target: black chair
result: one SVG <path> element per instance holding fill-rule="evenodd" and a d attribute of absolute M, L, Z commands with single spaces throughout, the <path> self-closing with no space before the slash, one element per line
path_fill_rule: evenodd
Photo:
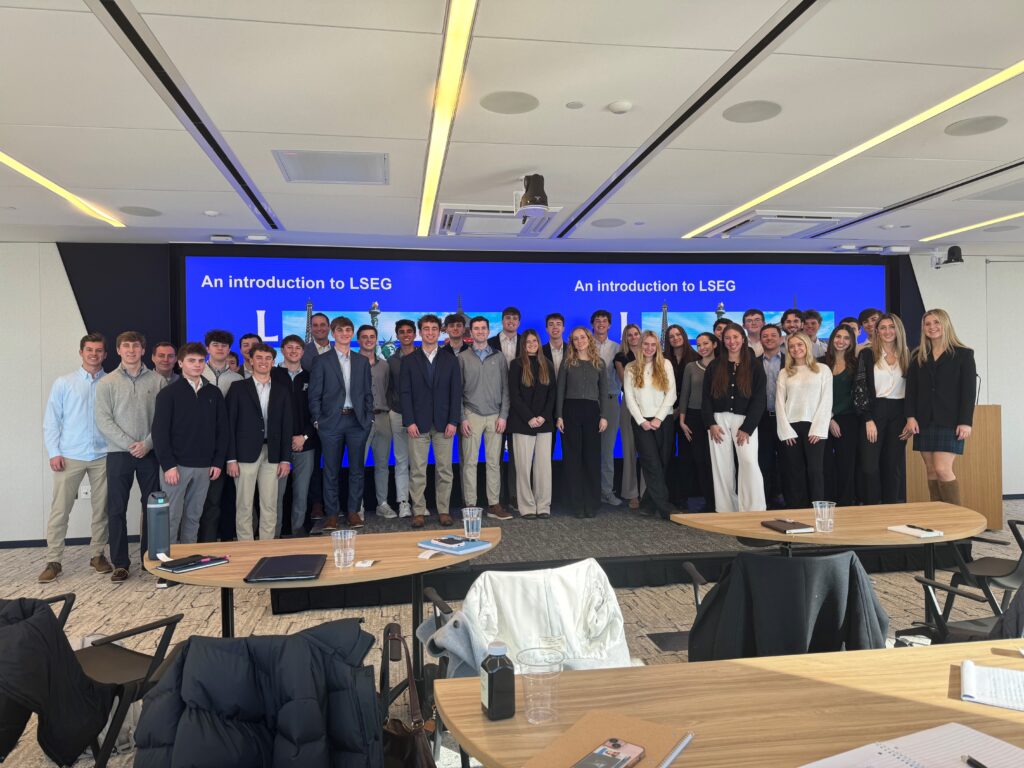
<path fill-rule="evenodd" d="M 1000 615 L 1007 607 L 1014 593 L 1024 585 L 1024 535 L 1021 530 L 1024 525 L 1024 520 L 1008 520 L 1007 523 L 1021 551 L 1020 555 L 1016 560 L 997 557 L 982 557 L 969 562 L 965 561 L 959 547 L 952 546 L 957 567 L 951 579 L 950 586 L 954 589 L 963 585 L 981 590 L 996 616 Z M 950 590 L 946 597 L 942 612 L 943 619 L 948 621 L 954 600 L 959 594 Z M 1007 546 L 1006 542 L 982 537 L 971 537 L 971 541 Z M 993 588 L 1003 589 L 1002 601 L 997 601 L 993 593 Z"/>
<path fill-rule="evenodd" d="M 130 705 L 142 699 L 158 681 L 175 628 L 184 615 L 180 613 L 163 619 L 94 640 L 90 645 L 75 652 L 75 657 L 86 675 L 97 682 L 114 686 L 116 702 L 102 745 L 98 742 L 98 734 L 91 747 L 97 768 L 105 768 Z M 163 629 L 155 654 L 149 655 L 117 645 L 119 641 L 158 629 Z M 64 602 L 57 620 L 63 629 L 74 603 L 76 595 L 70 593 L 49 598 L 43 601 L 50 604 Z"/>
<path fill-rule="evenodd" d="M 999 619 L 999 614 L 994 614 L 972 619 L 949 621 L 948 614 L 940 609 L 936 591 L 947 592 L 947 604 L 953 597 L 959 597 L 983 604 L 989 602 L 986 596 L 919 576 L 914 576 L 915 580 L 923 586 L 925 601 L 930 607 L 935 624 L 921 623 L 895 633 L 897 646 L 911 645 L 905 638 L 913 636 L 925 636 L 934 644 L 977 641 L 989 638 Z"/>

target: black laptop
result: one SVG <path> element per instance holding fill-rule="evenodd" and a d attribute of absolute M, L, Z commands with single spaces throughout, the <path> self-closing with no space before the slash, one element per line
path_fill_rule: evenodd
<path fill-rule="evenodd" d="M 267 557 L 261 558 L 243 580 L 247 583 L 255 583 L 294 580 L 314 580 L 318 578 L 326 560 L 326 554 L 304 554 Z"/>

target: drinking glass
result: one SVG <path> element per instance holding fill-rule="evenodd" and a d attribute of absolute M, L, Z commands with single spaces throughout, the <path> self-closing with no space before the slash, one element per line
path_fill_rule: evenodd
<path fill-rule="evenodd" d="M 834 516 L 835 502 L 827 501 L 813 501 L 812 503 L 815 513 L 815 527 L 818 532 L 829 533 L 833 532 L 834 526 Z"/>
<path fill-rule="evenodd" d="M 559 650 L 548 648 L 532 648 L 521 651 L 517 656 L 519 672 L 523 679 L 523 689 L 525 697 L 525 714 L 529 723 L 538 724 L 550 722 L 557 717 L 558 680 L 565 660 L 564 654 Z"/>
<path fill-rule="evenodd" d="M 342 530 L 336 530 L 331 533 L 334 553 L 334 559 L 336 567 L 343 568 L 351 567 L 355 559 L 355 543 L 356 531 L 351 529 L 346 529 Z"/>
<path fill-rule="evenodd" d="M 468 507 L 462 509 L 462 516 L 464 528 L 464 534 L 465 538 L 475 540 L 480 538 L 481 530 L 481 524 L 482 508 L 478 507 Z"/>

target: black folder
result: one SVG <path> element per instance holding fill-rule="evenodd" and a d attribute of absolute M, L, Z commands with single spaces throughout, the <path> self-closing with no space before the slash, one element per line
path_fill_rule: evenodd
<path fill-rule="evenodd" d="M 318 578 L 326 559 L 326 555 L 320 554 L 311 554 L 307 555 L 291 555 L 268 557 L 261 558 L 243 580 L 247 583 L 254 583 L 293 580 L 314 580 Z"/>

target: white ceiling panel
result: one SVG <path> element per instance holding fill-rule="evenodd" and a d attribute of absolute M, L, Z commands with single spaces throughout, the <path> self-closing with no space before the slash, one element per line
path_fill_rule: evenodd
<path fill-rule="evenodd" d="M 83 0 L 0 0 L 0 8 L 25 8 L 37 10 L 56 10 L 90 12 L 89 11 Z"/>
<path fill-rule="evenodd" d="M 185 130 L 146 130 L 0 125 L 0 147 L 18 160 L 62 185 L 73 189 L 79 187 L 208 191 L 232 189 L 224 177 Z M 27 179 L 13 174 L 13 183 L 32 184 Z"/>
<path fill-rule="evenodd" d="M 933 243 L 919 243 L 919 239 L 1002 215 L 1007 215 L 1024 210 L 1024 206 L 1001 204 L 999 213 L 991 210 L 980 212 L 960 209 L 946 210 L 913 208 L 897 211 L 844 229 L 828 236 L 829 242 L 860 241 L 867 240 L 880 243 L 907 242 L 915 248 L 926 249 L 943 245 L 939 240 Z M 992 241 L 996 242 L 1021 241 L 1024 237 L 1024 219 L 1005 223 L 1019 228 L 1003 232 L 988 232 L 978 230 L 953 236 L 946 245 L 961 241 Z M 887 225 L 892 225 L 893 229 L 885 229 Z"/>
<path fill-rule="evenodd" d="M 829 0 L 810 16 L 797 32 L 782 43 L 780 52 L 820 56 L 930 63 L 945 65 L 1004 68 L 1019 60 L 1024 54 L 1019 33 L 1024 23 L 1024 5 L 1018 0 L 984 0 L 980 3 L 961 0 Z"/>
<path fill-rule="evenodd" d="M 785 3 L 781 0 L 646 0 L 641 3 L 625 3 L 620 0 L 521 0 L 515 3 L 504 0 L 480 0 L 474 32 L 475 38 L 490 37 L 612 45 L 715 49 L 735 51 Z"/>
<path fill-rule="evenodd" d="M 925 160 L 901 158 L 878 158 L 861 156 L 851 160 L 774 198 L 764 206 L 778 209 L 795 210 L 830 208 L 881 208 L 935 188 L 981 173 L 991 168 L 990 163 L 975 161 Z"/>
<path fill-rule="evenodd" d="M 0 122 L 10 124 L 101 127 L 180 128 L 180 124 L 92 13 L 27 10 L 0 8 Z"/>
<path fill-rule="evenodd" d="M 623 239 L 632 241 L 651 239 L 678 239 L 682 233 L 729 210 L 724 206 L 711 206 L 655 204 L 633 205 L 611 203 L 601 207 L 599 211 L 573 231 L 571 239 Z M 623 221 L 620 226 L 607 226 L 617 221 Z"/>
<path fill-rule="evenodd" d="M 568 206 L 567 200 L 582 201 L 620 165 L 628 158 L 631 150 L 605 147 L 564 147 L 532 145 L 453 143 L 449 149 L 438 200 L 445 203 L 489 204 L 512 204 L 514 192 L 523 193 L 522 177 L 527 174 L 540 173 L 545 176 L 545 186 L 551 206 Z"/>
<path fill-rule="evenodd" d="M 133 4 L 140 13 L 178 16 L 244 20 L 267 22 L 399 31 L 423 32 L 437 34 L 441 33 L 445 10 L 445 0 L 387 0 L 383 2 L 369 2 L 362 0 L 237 0 L 133 0 Z"/>
<path fill-rule="evenodd" d="M 440 35 L 149 15 L 144 18 L 219 130 L 425 139 L 428 131 L 434 80 L 439 63 Z"/>
<path fill-rule="evenodd" d="M 267 195 L 275 193 L 335 196 L 412 197 L 421 194 L 426 142 L 419 140 L 379 139 L 344 137 L 228 132 L 224 135 L 227 142 L 260 190 Z M 388 155 L 389 183 L 385 185 L 290 183 L 285 180 L 272 153 L 274 149 L 369 153 L 384 153 Z"/>
<path fill-rule="evenodd" d="M 268 197 L 274 211 L 287 229 L 297 231 L 366 234 L 415 235 L 419 209 L 419 198 L 372 198 L 352 196 L 343 197 L 306 194 L 277 194 Z"/>
<path fill-rule="evenodd" d="M 807 153 L 835 155 L 847 150 L 984 79 L 992 71 L 938 66 L 782 55 L 772 55 L 739 81 L 706 113 L 681 133 L 671 146 L 677 148 L 728 149 L 738 151 Z M 783 109 L 777 117 L 757 123 L 734 123 L 723 119 L 722 114 L 729 106 L 750 100 L 765 100 L 778 103 Z"/>
<path fill-rule="evenodd" d="M 660 153 L 656 159 L 642 168 L 608 203 L 647 204 L 724 205 L 728 209 L 769 189 L 781 181 L 793 177 L 827 158 L 822 156 L 669 149 Z M 604 215 L 602 208 L 597 215 Z"/>
<path fill-rule="evenodd" d="M 725 62 L 731 53 L 722 51 L 587 45 L 484 38 L 474 40 L 469 57 L 458 113 L 453 130 L 453 140 L 515 144 L 528 142 L 536 144 L 636 147 L 644 142 L 687 98 Z M 521 91 L 535 96 L 541 103 L 536 110 L 522 114 L 498 114 L 485 110 L 480 104 L 481 97 L 497 91 Z M 605 108 L 615 100 L 629 100 L 634 106 L 628 114 L 614 115 Z M 564 105 L 574 100 L 585 103 L 583 109 L 569 110 Z"/>

